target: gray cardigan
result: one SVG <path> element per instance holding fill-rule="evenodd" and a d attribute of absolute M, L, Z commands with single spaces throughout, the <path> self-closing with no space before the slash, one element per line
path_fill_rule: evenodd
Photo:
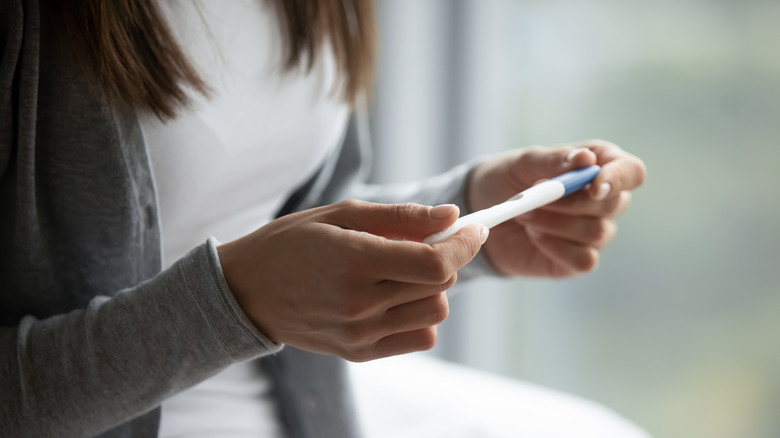
<path fill-rule="evenodd" d="M 236 303 L 223 278 L 213 239 L 201 244 L 167 270 L 162 271 L 157 199 L 144 141 L 133 108 L 109 109 L 104 95 L 87 84 L 85 73 L 74 64 L 68 48 L 48 29 L 40 26 L 39 0 L 0 1 L 0 434 L 5 437 L 91 436 L 154 437 L 157 432 L 161 401 L 215 374 L 234 362 L 256 359 L 272 377 L 283 423 L 292 437 L 359 437 L 342 359 L 313 354 L 272 343 L 252 325 Z M 414 201 L 429 204 L 452 202 L 461 204 L 467 165 L 418 184 L 376 187 L 361 184 L 366 155 L 359 117 L 353 117 L 342 146 L 304 187 L 290 189 L 290 198 L 281 214 L 350 197 L 382 202 Z M 461 272 L 461 278 L 488 272 L 484 260 L 478 260 Z"/>

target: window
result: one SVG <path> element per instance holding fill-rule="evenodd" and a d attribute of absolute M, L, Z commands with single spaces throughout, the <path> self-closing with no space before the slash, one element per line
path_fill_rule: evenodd
<path fill-rule="evenodd" d="M 377 155 L 376 180 L 416 179 L 477 155 L 534 144 L 549 144 L 598 137 L 612 140 L 644 159 L 649 169 L 647 184 L 635 193 L 631 210 L 619 220 L 618 238 L 603 252 L 599 270 L 586 276 L 566 281 L 484 280 L 451 299 L 452 314 L 441 330 L 438 355 L 581 395 L 607 405 L 660 437 L 776 437 L 780 431 L 780 354 L 777 338 L 780 328 L 780 31 L 780 3 L 773 0 L 719 1 L 703 0 L 636 2 L 609 0 L 430 1 L 388 0 L 379 2 L 382 52 L 373 123 Z"/>

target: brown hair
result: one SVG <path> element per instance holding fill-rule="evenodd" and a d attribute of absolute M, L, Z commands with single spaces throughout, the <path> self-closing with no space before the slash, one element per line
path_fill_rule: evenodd
<path fill-rule="evenodd" d="M 60 17 L 59 21 L 79 60 L 96 73 L 100 85 L 112 103 L 122 102 L 152 111 L 162 119 L 173 117 L 178 109 L 190 103 L 184 87 L 188 85 L 205 95 L 209 95 L 209 88 L 192 66 L 176 42 L 154 0 L 82 0 L 50 1 L 50 13 Z M 343 99 L 353 105 L 358 95 L 370 89 L 374 74 L 376 38 L 374 10 L 372 0 L 272 0 L 280 20 L 286 49 L 285 68 L 292 71 L 303 58 L 311 69 L 325 41 L 329 41 L 334 53 L 340 75 L 344 78 Z"/>

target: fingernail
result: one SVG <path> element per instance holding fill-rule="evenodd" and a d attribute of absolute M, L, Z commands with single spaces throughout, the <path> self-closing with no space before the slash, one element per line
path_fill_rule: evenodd
<path fill-rule="evenodd" d="M 568 164 L 572 163 L 576 156 L 584 152 L 590 150 L 586 148 L 578 148 L 573 150 L 567 155 L 566 160 L 566 164 Z"/>
<path fill-rule="evenodd" d="M 480 236 L 481 244 L 484 244 L 486 241 L 489 235 L 489 230 L 486 226 L 482 225 L 481 228 L 480 232 Z"/>
<path fill-rule="evenodd" d="M 599 201 L 604 199 L 607 197 L 611 190 L 611 184 L 606 182 L 599 184 L 598 189 L 595 198 L 595 200 L 599 200 Z"/>
<path fill-rule="evenodd" d="M 447 218 L 453 213 L 453 210 L 457 211 L 458 207 L 453 204 L 443 204 L 431 208 L 429 211 L 429 215 L 434 219 L 438 219 L 439 220 Z"/>

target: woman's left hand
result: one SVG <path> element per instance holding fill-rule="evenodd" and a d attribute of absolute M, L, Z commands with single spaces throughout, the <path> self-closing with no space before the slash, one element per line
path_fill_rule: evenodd
<path fill-rule="evenodd" d="M 553 147 L 534 147 L 507 153 L 477 165 L 472 171 L 467 189 L 467 197 L 471 211 L 483 209 L 504 201 L 540 181 L 551 178 L 568 171 L 596 164 L 602 166 L 602 170 L 589 187 L 546 206 L 494 227 L 482 249 L 486 258 L 499 273 L 510 276 L 517 275 L 560 278 L 573 276 L 593 270 L 598 264 L 599 252 L 616 234 L 615 219 L 627 209 L 631 198 L 631 191 L 643 183 L 646 173 L 645 165 L 640 159 L 624 151 L 615 144 L 601 140 L 592 140 L 576 144 Z"/>

